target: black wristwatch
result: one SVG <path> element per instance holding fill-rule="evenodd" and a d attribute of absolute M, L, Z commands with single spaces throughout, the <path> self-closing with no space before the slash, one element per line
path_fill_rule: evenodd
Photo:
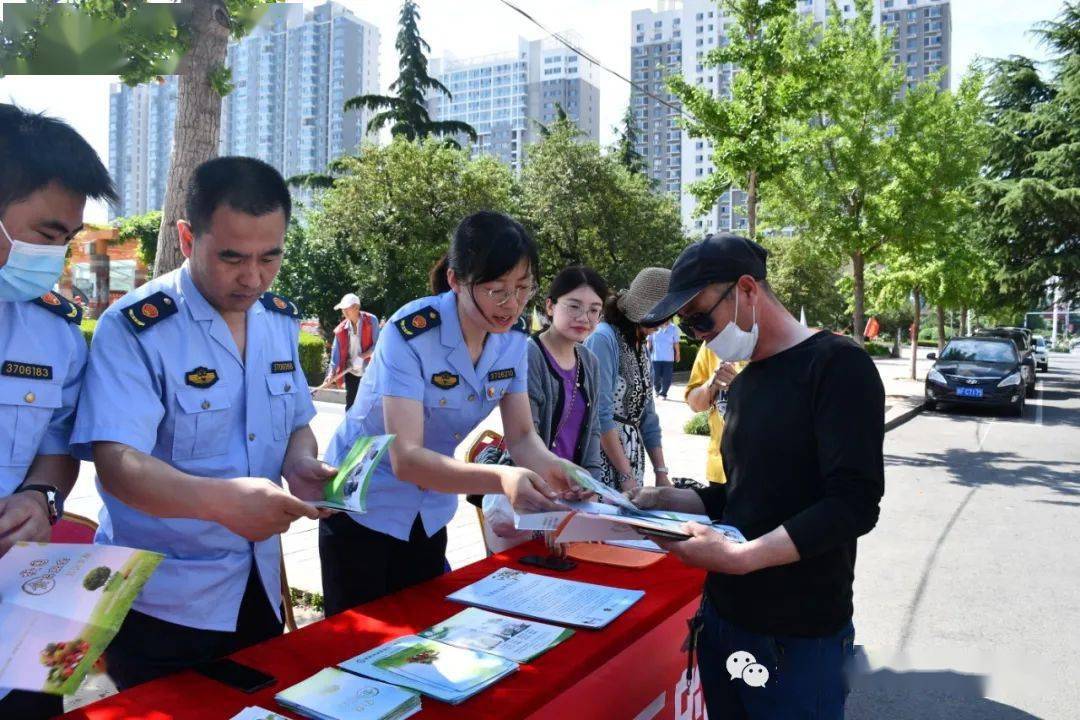
<path fill-rule="evenodd" d="M 63 500 L 56 488 L 49 485 L 29 484 L 18 487 L 14 492 L 17 493 L 30 490 L 40 492 L 45 496 L 48 512 L 50 525 L 54 525 L 60 520 L 63 515 Z"/>

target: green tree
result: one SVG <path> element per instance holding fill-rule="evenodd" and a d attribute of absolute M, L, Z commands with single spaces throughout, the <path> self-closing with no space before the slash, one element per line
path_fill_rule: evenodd
<path fill-rule="evenodd" d="M 0 43 L 0 60 L 10 60 L 15 53 L 20 67 L 31 67 L 52 57 L 78 56 L 89 32 L 95 37 L 107 29 L 108 45 L 96 44 L 94 59 L 112 57 L 113 63 L 107 71 L 87 64 L 68 62 L 66 72 L 75 67 L 89 73 L 115 72 L 129 86 L 157 79 L 164 74 L 178 75 L 178 95 L 172 158 L 167 183 L 154 272 L 156 276 L 180 266 L 182 260 L 175 223 L 182 216 L 188 183 L 195 167 L 216 155 L 219 141 L 221 97 L 232 89 L 225 63 L 228 38 L 241 37 L 251 29 L 267 3 L 256 0 L 195 0 L 174 4 L 158 4 L 140 0 L 77 0 L 72 8 L 62 3 L 50 9 L 48 2 L 38 2 L 31 9 L 42 13 L 27 25 L 28 37 Z M 0 71 L 11 71 L 0 64 Z"/>
<path fill-rule="evenodd" d="M 292 299 L 306 316 L 314 316 L 318 318 L 322 335 L 329 341 L 333 327 L 340 321 L 341 313 L 333 307 L 345 293 L 357 293 L 363 298 L 367 294 L 361 284 L 360 274 L 356 270 L 359 259 L 354 244 L 346 243 L 337 238 L 315 239 L 302 223 L 294 218 L 287 231 L 284 258 L 273 290 Z"/>
<path fill-rule="evenodd" d="M 1077 109 L 1080 105 L 1080 2 L 1066 1 L 1057 19 L 1041 24 L 1037 32 L 1053 57 L 1045 76 L 1031 59 L 1015 56 L 991 62 L 984 95 L 990 108 L 991 133 L 985 183 L 978 187 L 982 237 L 999 262 L 995 279 L 1014 305 L 1032 304 L 1041 298 L 1048 278 L 1056 277 L 1063 299 L 1080 300 L 1080 162 L 1080 123 Z"/>
<path fill-rule="evenodd" d="M 514 180 L 510 170 L 491 157 L 470 158 L 468 152 L 431 138 L 423 142 L 412 142 L 400 137 L 384 148 L 365 145 L 357 156 L 340 159 L 340 177 L 322 196 L 320 207 L 309 214 L 305 241 L 289 251 L 289 257 L 305 258 L 306 268 L 295 270 L 300 279 L 282 279 L 282 288 L 304 301 L 305 310 L 322 318 L 337 317 L 332 308 L 346 289 L 363 293 L 365 308 L 385 317 L 409 300 L 428 294 L 428 270 L 446 250 L 452 233 L 464 216 L 483 209 L 514 212 Z"/>
<path fill-rule="evenodd" d="M 138 257 L 149 269 L 154 266 L 161 222 L 162 212 L 157 209 L 140 215 L 117 219 L 114 224 L 118 231 L 118 241 L 122 243 L 133 241 L 138 242 Z"/>
<path fill-rule="evenodd" d="M 548 137 L 529 147 L 521 177 L 522 218 L 541 247 L 545 283 L 557 271 L 568 265 L 583 264 L 592 266 L 615 287 L 625 287 L 644 263 L 668 267 L 684 245 L 679 210 L 673 198 L 653 192 L 647 176 L 629 172 L 614 154 L 604 154 L 596 143 L 578 143 L 573 125 L 554 124 Z"/>
<path fill-rule="evenodd" d="M 847 303 L 840 285 L 843 274 L 841 258 L 834 253 L 823 252 L 817 244 L 798 236 L 791 237 L 776 234 L 759 236 L 758 240 L 769 252 L 769 283 L 777 297 L 792 313 L 798 315 L 804 308 L 808 325 L 836 329 L 843 328 L 847 323 Z"/>
<path fill-rule="evenodd" d="M 639 135 L 631 108 L 627 107 L 620 125 L 615 127 L 616 139 L 613 150 L 620 163 L 630 172 L 634 174 L 643 174 L 645 170 L 645 162 L 643 157 L 637 149 Z"/>
<path fill-rule="evenodd" d="M 784 133 L 798 152 L 785 171 L 776 178 L 765 208 L 770 222 L 779 227 L 793 227 L 831 252 L 840 252 L 850 263 L 852 278 L 852 326 L 854 338 L 861 343 L 865 319 L 867 266 L 909 256 L 914 270 L 925 253 L 919 246 L 948 242 L 964 196 L 977 174 L 979 164 L 978 127 L 980 109 L 977 79 L 969 80 L 957 94 L 939 91 L 937 75 L 903 93 L 903 69 L 893 64 L 890 37 L 874 28 L 870 0 L 857 0 L 857 15 L 848 21 L 831 12 L 818 45 L 827 81 L 815 86 L 815 115 L 811 122 L 791 121 L 784 123 Z"/>
<path fill-rule="evenodd" d="M 782 130 L 785 122 L 809 119 L 812 87 L 827 81 L 809 23 L 801 21 L 795 11 L 795 0 L 721 0 L 726 16 L 732 18 L 729 43 L 710 50 L 702 63 L 722 73 L 731 71 L 730 96 L 717 96 L 708 88 L 691 83 L 677 74 L 667 81 L 670 89 L 694 118 L 684 123 L 691 136 L 708 138 L 713 146 L 714 174 L 689 186 L 703 215 L 727 192 L 733 188 L 745 189 L 749 236 L 757 235 L 758 205 L 762 188 L 787 167 L 795 148 L 785 140 Z"/>
<path fill-rule="evenodd" d="M 426 108 L 425 99 L 427 91 L 437 91 L 451 98 L 451 93 L 440 81 L 428 75 L 428 65 L 425 51 L 430 52 L 430 46 L 421 36 L 418 28 L 419 10 L 415 0 L 404 0 L 399 17 L 399 30 L 395 45 L 399 55 L 399 77 L 389 86 L 394 95 L 363 95 L 349 99 L 345 104 L 345 110 L 366 109 L 379 112 L 369 121 L 368 131 L 374 133 L 389 123 L 394 137 L 403 137 L 409 140 L 422 140 L 430 136 L 465 134 L 475 143 L 477 135 L 472 125 L 457 121 L 433 121 Z"/>

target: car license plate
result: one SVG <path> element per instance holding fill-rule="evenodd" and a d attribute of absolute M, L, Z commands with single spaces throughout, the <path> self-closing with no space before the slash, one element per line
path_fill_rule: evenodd
<path fill-rule="evenodd" d="M 981 398 L 983 395 L 983 390 L 980 388 L 975 388 L 961 387 L 957 389 L 957 395 L 963 397 L 970 397 Z"/>

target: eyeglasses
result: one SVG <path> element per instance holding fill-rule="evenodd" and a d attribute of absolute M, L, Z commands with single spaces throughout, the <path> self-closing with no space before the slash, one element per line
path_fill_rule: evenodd
<path fill-rule="evenodd" d="M 597 322 L 601 316 L 602 308 L 596 307 L 586 307 L 577 302 L 569 301 L 560 304 L 558 301 L 552 301 L 557 305 L 563 307 L 572 319 L 578 319 L 584 317 L 591 322 Z"/>
<path fill-rule="evenodd" d="M 481 289 L 488 297 L 492 301 L 498 306 L 504 306 L 513 296 L 519 304 L 526 304 L 535 296 L 538 291 L 538 286 L 534 284 L 528 287 L 518 287 L 511 289 L 500 288 L 500 289 Z"/>
<path fill-rule="evenodd" d="M 692 314 L 682 318 L 682 325 L 698 333 L 707 333 L 712 331 L 715 327 L 715 322 L 711 316 L 714 311 L 736 287 L 738 283 L 733 283 L 707 311 Z"/>

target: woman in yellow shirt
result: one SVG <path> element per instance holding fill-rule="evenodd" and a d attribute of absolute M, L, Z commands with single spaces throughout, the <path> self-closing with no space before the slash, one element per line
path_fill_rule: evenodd
<path fill-rule="evenodd" d="M 725 483 L 726 479 L 721 452 L 721 441 L 724 428 L 724 413 L 726 409 L 728 387 L 735 376 L 741 369 L 742 363 L 737 364 L 722 362 L 719 357 L 703 343 L 700 347 L 695 359 L 685 393 L 686 402 L 695 413 L 707 410 L 710 435 L 706 466 L 706 479 L 712 483 Z"/>

